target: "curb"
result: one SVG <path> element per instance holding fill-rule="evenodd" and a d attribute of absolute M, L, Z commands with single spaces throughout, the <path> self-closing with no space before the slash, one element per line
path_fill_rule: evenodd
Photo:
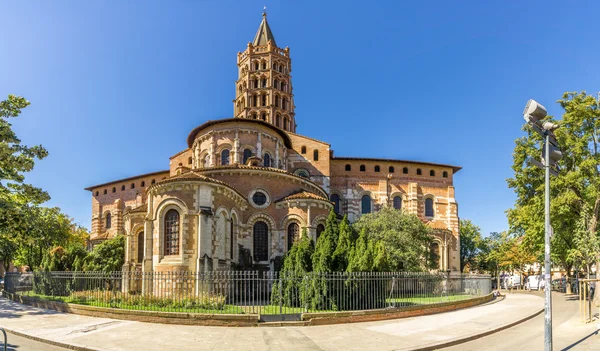
<path fill-rule="evenodd" d="M 60 347 L 71 350 L 82 351 L 101 351 L 101 350 L 70 344 L 64 343 L 43 338 L 27 334 L 4 327 L 5 331 L 9 334 L 12 334 L 18 336 L 36 341 L 47 344 Z"/>
<path fill-rule="evenodd" d="M 542 309 L 522 318 L 518 320 L 484 332 L 467 336 L 461 337 L 443 342 L 421 346 L 415 348 L 401 349 L 397 349 L 397 351 L 403 350 L 420 351 L 427 351 L 436 350 L 465 343 L 471 341 L 493 334 L 512 327 L 522 323 L 531 319 L 539 315 L 544 312 L 544 307 Z"/>

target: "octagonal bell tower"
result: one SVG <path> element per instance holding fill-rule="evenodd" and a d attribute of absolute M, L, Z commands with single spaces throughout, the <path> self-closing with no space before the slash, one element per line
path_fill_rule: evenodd
<path fill-rule="evenodd" d="M 234 101 L 234 117 L 239 118 L 261 119 L 286 131 L 295 132 L 296 128 L 291 77 L 291 61 L 289 48 L 282 49 L 278 47 L 267 21 L 266 12 L 263 12 L 261 24 L 252 43 L 248 43 L 246 50 L 238 53 L 237 65 L 238 69 L 238 79 L 236 83 L 236 97 Z"/>

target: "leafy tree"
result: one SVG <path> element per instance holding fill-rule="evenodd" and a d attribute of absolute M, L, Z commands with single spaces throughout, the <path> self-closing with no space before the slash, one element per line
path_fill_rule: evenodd
<path fill-rule="evenodd" d="M 125 245 L 125 235 L 117 235 L 111 239 L 107 240 L 96 246 L 92 252 L 85 258 L 84 269 L 86 271 L 98 271 L 107 272 L 120 271 L 124 263 Z"/>
<path fill-rule="evenodd" d="M 426 259 L 431 238 L 430 228 L 424 225 L 416 215 L 410 215 L 386 206 L 377 212 L 364 215 L 353 225 L 358 232 L 365 230 L 368 235 L 368 246 L 371 251 L 373 259 L 373 269 L 380 271 L 396 271 L 400 270 L 413 271 L 421 271 L 428 268 Z"/>
<path fill-rule="evenodd" d="M 468 264 L 472 270 L 477 264 L 479 256 L 482 251 L 483 241 L 480 228 L 472 223 L 470 220 L 465 220 L 461 219 L 459 223 L 460 243 L 460 266 L 461 272 L 464 272 L 465 266 Z"/>
<path fill-rule="evenodd" d="M 366 228 L 362 228 L 354 246 L 351 250 L 350 254 L 349 263 L 347 269 L 348 272 L 367 272 L 374 271 L 373 255 L 373 251 L 372 242 L 370 242 L 368 237 Z"/>
<path fill-rule="evenodd" d="M 561 170 L 558 176 L 551 180 L 551 217 L 554 234 L 552 241 L 552 258 L 562 265 L 570 275 L 571 268 L 577 257 L 578 245 L 582 244 L 581 239 L 576 242 L 573 234 L 589 207 L 589 217 L 584 224 L 590 238 L 598 238 L 598 220 L 600 215 L 600 154 L 598 143 L 600 139 L 600 106 L 597 100 L 583 92 L 579 93 L 567 92 L 558 102 L 565 111 L 560 122 L 561 127 L 554 132 L 564 156 L 559 163 Z M 524 126 L 527 136 L 516 140 L 513 167 L 515 176 L 508 180 L 509 187 L 513 188 L 517 196 L 515 207 L 507 212 L 512 232 L 523 234 L 526 245 L 534 248 L 534 252 L 539 258 L 543 257 L 544 237 L 544 175 L 542 170 L 524 164 L 525 158 L 529 156 L 540 158 L 542 139 L 528 126 Z M 600 267 L 600 249 L 597 245 L 591 249 L 596 252 L 596 264 Z M 600 289 L 596 289 L 595 303 L 600 305 Z M 547 121 L 555 121 L 552 116 L 548 116 Z M 591 243 L 598 242 L 592 239 Z"/>
<path fill-rule="evenodd" d="M 326 223 L 325 229 L 318 238 L 312 260 L 313 271 L 318 273 L 325 272 L 330 272 L 334 271 L 333 257 L 339 237 L 339 230 L 337 221 L 337 217 L 333 210 L 329 214 Z"/>
<path fill-rule="evenodd" d="M 343 272 L 347 269 L 351 251 L 354 245 L 354 237 L 352 229 L 346 215 L 339 225 L 339 235 L 337 244 L 335 250 L 333 254 L 333 261 L 334 271 Z"/>

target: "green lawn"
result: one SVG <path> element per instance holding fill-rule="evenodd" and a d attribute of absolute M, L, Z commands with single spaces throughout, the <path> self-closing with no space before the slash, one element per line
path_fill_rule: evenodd
<path fill-rule="evenodd" d="M 416 305 L 431 304 L 463 300 L 468 299 L 473 297 L 470 295 L 463 294 L 461 295 L 435 296 L 429 296 L 425 295 L 399 298 L 389 298 L 385 301 L 389 303 L 394 303 L 402 305 Z"/>

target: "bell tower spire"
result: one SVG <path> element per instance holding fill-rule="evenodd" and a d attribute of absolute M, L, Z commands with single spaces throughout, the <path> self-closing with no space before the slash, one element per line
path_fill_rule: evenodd
<path fill-rule="evenodd" d="M 292 88 L 291 77 L 291 61 L 289 48 L 281 49 L 276 44 L 274 36 L 269 26 L 265 7 L 262 16 L 262 20 L 253 41 L 248 44 L 245 52 L 238 52 L 237 64 L 238 68 L 238 79 L 236 83 L 236 97 L 234 101 L 234 117 L 239 118 L 261 119 L 286 131 L 295 132 L 296 128 Z"/>

